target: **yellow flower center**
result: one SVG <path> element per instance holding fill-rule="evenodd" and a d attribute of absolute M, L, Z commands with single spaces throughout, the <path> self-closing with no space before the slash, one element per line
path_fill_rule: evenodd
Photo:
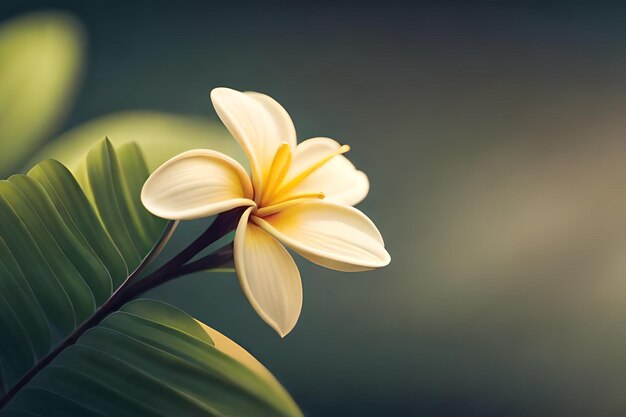
<path fill-rule="evenodd" d="M 291 178 L 286 180 L 287 175 L 291 166 L 293 156 L 291 148 L 288 144 L 283 143 L 276 152 L 269 170 L 266 174 L 262 191 L 259 196 L 254 196 L 257 206 L 253 214 L 260 217 L 265 217 L 276 213 L 286 208 L 303 202 L 310 199 L 324 199 L 323 191 L 298 193 L 292 193 L 292 190 L 300 184 L 312 174 L 335 157 L 350 151 L 349 145 L 343 145 L 334 152 L 322 157 L 316 162 L 313 163 Z"/>

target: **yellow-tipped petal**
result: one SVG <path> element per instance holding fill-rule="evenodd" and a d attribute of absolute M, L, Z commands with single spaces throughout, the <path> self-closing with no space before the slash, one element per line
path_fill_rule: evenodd
<path fill-rule="evenodd" d="M 310 192 L 323 192 L 327 200 L 351 205 L 355 205 L 365 198 L 369 190 L 369 182 L 367 176 L 361 171 L 357 170 L 351 162 L 343 155 L 349 148 L 345 145 L 341 145 L 333 139 L 319 137 L 306 140 L 299 144 L 295 151 L 289 172 L 286 177 L 285 184 L 297 182 L 286 194 L 300 194 Z M 303 176 L 301 182 L 294 181 Z"/>
<path fill-rule="evenodd" d="M 242 215 L 237 228 L 234 243 L 234 256 L 235 266 L 242 289 L 255 310 L 263 320 L 267 323 L 282 337 L 288 334 L 296 324 L 302 307 L 302 286 L 299 271 L 292 257 L 280 242 L 259 227 L 249 221 L 249 217 L 253 208 L 251 207 Z"/>
<path fill-rule="evenodd" d="M 264 218 L 252 217 L 253 221 L 269 233 L 304 257 L 315 263 L 328 268 L 348 272 L 364 271 L 385 266 L 390 263 L 390 256 L 384 247 L 384 242 L 378 230 L 369 218 L 357 209 L 344 205 L 318 200 L 311 201 L 290 207 L 269 217 Z"/>
<path fill-rule="evenodd" d="M 142 190 L 141 199 L 147 210 L 159 217 L 174 220 L 188 220 L 211 216 L 238 207 L 255 205 L 252 200 L 253 192 L 249 177 L 243 167 L 233 159 L 216 151 L 206 150 L 193 150 L 181 154 L 169 160 L 153 172 L 144 185 Z"/>
<path fill-rule="evenodd" d="M 295 128 L 287 112 L 274 100 L 268 96 L 259 93 L 249 92 L 244 93 L 224 87 L 211 90 L 211 98 L 217 114 L 234 137 L 244 149 L 250 162 L 254 187 L 257 194 L 262 196 L 263 178 L 269 172 L 275 153 L 283 142 L 295 148 L 296 142 Z"/>

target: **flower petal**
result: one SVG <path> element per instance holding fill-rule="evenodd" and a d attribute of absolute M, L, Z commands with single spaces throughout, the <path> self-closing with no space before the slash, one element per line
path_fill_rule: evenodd
<path fill-rule="evenodd" d="M 270 114 L 276 126 L 280 143 L 287 143 L 293 148 L 295 148 L 297 144 L 296 130 L 293 122 L 287 111 L 274 99 L 268 95 L 256 92 L 248 91 L 242 94 L 254 99 L 264 107 L 266 111 Z"/>
<path fill-rule="evenodd" d="M 257 195 L 261 195 L 263 178 L 268 173 L 274 156 L 281 143 L 287 143 L 294 148 L 296 144 L 296 132 L 292 121 L 285 109 L 272 98 L 263 94 L 252 92 L 241 92 L 231 89 L 222 87 L 211 90 L 211 98 L 217 114 L 234 137 L 244 149 L 250 162 L 253 182 Z"/>
<path fill-rule="evenodd" d="M 188 220 L 211 216 L 236 207 L 252 205 L 253 189 L 245 169 L 237 162 L 231 158 L 218 152 L 209 150 L 192 150 L 181 154 L 166 162 L 153 172 L 144 185 L 142 190 L 141 199 L 145 207 L 152 213 L 160 217 L 173 220 Z"/>
<path fill-rule="evenodd" d="M 264 218 L 253 216 L 252 220 L 279 240 L 312 262 L 331 269 L 348 272 L 363 271 L 382 267 L 390 263 L 390 256 L 385 249 L 382 237 L 373 222 L 359 210 L 345 205 L 317 200 L 290 207 L 274 215 Z"/>
<path fill-rule="evenodd" d="M 322 192 L 328 200 L 351 205 L 356 205 L 365 198 L 369 190 L 369 182 L 365 173 L 356 169 L 354 165 L 343 155 L 336 155 L 290 191 L 290 194 L 303 194 L 309 192 Z M 306 140 L 299 144 L 296 148 L 290 170 L 286 178 L 285 183 L 310 166 L 322 159 L 337 152 L 342 146 L 333 139 L 319 137 Z"/>
<path fill-rule="evenodd" d="M 236 233 L 234 243 L 234 259 L 237 272 L 242 289 L 255 310 L 261 317 L 266 322 L 282 337 L 289 333 L 295 325 L 299 317 L 302 305 L 302 287 L 299 271 L 292 257 L 280 242 L 255 224 L 248 222 L 252 206 L 241 217 Z"/>

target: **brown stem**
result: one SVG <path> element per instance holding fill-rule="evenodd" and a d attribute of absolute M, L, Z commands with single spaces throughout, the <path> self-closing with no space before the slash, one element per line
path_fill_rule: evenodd
<path fill-rule="evenodd" d="M 190 260 L 204 249 L 236 228 L 237 223 L 245 208 L 236 208 L 219 215 L 206 231 L 187 247 L 177 255 L 161 267 L 160 270 L 169 273 L 179 268 Z"/>
<path fill-rule="evenodd" d="M 232 244 L 228 244 L 217 251 L 196 261 L 192 262 L 181 267 L 175 271 L 170 272 L 159 270 L 130 286 L 124 291 L 125 297 L 128 301 L 134 299 L 148 291 L 176 278 L 196 272 L 209 269 L 215 268 L 223 265 L 232 259 L 233 253 L 233 249 Z"/>

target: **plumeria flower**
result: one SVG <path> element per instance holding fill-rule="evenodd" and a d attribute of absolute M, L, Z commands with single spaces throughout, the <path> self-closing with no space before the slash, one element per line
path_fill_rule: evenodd
<path fill-rule="evenodd" d="M 297 322 L 302 306 L 302 285 L 298 268 L 285 246 L 316 264 L 339 271 L 365 271 L 385 266 L 391 261 L 380 233 L 371 220 L 352 206 L 360 202 L 369 192 L 368 178 L 343 156 L 350 148 L 328 138 L 316 137 L 297 144 L 293 122 L 283 107 L 268 95 L 252 92 L 241 92 L 226 88 L 216 88 L 211 93 L 212 102 L 221 120 L 245 151 L 250 164 L 251 175 L 232 157 L 210 150 L 194 150 L 183 153 L 166 162 L 149 177 L 142 191 L 142 202 L 149 211 L 158 216 L 173 220 L 189 220 L 211 216 L 238 207 L 247 207 L 238 224 L 234 240 L 234 262 L 242 289 L 257 313 L 283 337 L 291 331 Z"/>

